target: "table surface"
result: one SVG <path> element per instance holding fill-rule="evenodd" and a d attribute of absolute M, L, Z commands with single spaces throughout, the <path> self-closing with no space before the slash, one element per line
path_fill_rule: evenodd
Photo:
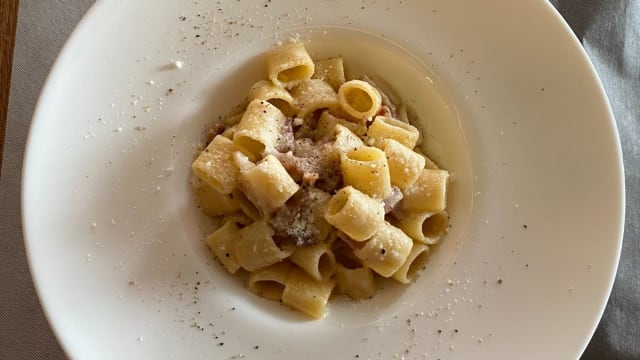
<path fill-rule="evenodd" d="M 0 164 L 2 163 L 6 121 L 8 109 L 9 90 L 11 74 L 11 69 L 15 36 L 15 31 L 17 16 L 18 0 L 7 0 L 0 3 L 0 89 L 3 89 L 0 92 Z"/>
<path fill-rule="evenodd" d="M 0 0 L 0 141 L 0 247 L 0 359 L 65 359 L 64 355 L 44 316 L 31 281 L 24 248 L 20 212 L 20 191 L 22 159 L 28 129 L 37 98 L 52 64 L 70 33 L 95 0 L 74 0 L 36 1 Z M 627 196 L 625 236 L 620 264 L 613 291 L 604 315 L 582 359 L 640 359 L 640 247 L 640 109 L 638 102 L 640 95 L 640 0 L 550 0 L 565 18 L 583 44 L 603 82 L 615 114 L 623 148 Z"/>

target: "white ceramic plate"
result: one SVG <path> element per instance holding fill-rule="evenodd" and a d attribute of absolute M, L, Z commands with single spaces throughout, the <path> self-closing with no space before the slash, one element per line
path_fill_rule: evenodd
<path fill-rule="evenodd" d="M 612 114 L 594 70 L 567 25 L 546 1 L 323 1 L 116 1 L 100 0 L 80 24 L 55 65 L 40 100 L 30 133 L 23 179 L 24 229 L 33 277 L 48 317 L 66 352 L 73 358 L 164 358 L 343 359 L 356 358 L 561 359 L 578 357 L 591 337 L 605 305 L 617 266 L 623 226 L 623 175 L 620 148 Z M 428 151 L 455 175 L 450 201 L 453 227 L 445 242 L 435 251 L 424 274 L 410 287 L 387 286 L 375 299 L 359 304 L 336 298 L 324 320 L 311 321 L 275 303 L 255 297 L 216 263 L 203 244 L 204 225 L 189 192 L 190 164 L 204 128 L 242 98 L 253 81 L 264 76 L 262 56 L 269 47 L 292 36 L 307 42 L 314 56 L 344 55 L 352 71 L 380 74 L 422 117 Z M 170 67 L 175 60 L 185 63 L 181 70 Z"/>

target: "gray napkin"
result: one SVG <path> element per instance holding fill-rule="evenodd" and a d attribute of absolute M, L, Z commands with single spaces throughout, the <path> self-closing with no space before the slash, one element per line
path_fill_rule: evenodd
<path fill-rule="evenodd" d="M 34 290 L 27 265 L 22 237 L 20 211 L 20 180 L 23 154 L 28 128 L 38 95 L 54 60 L 73 28 L 94 0 L 53 0 L 45 2 L 24 0 L 20 2 L 19 15 L 2 174 L 0 184 L 0 359 L 65 359 L 64 355 L 45 319 Z M 612 295 L 602 320 L 582 359 L 640 359 L 640 237 L 640 103 L 640 0 L 549 0 L 563 15 L 585 47 L 603 82 L 615 114 L 623 146 L 627 192 L 627 208 L 625 237 L 620 265 Z"/>

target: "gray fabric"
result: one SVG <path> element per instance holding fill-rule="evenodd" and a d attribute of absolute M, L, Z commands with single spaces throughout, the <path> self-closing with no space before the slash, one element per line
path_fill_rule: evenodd
<path fill-rule="evenodd" d="M 20 210 L 20 181 L 23 152 L 28 128 L 37 98 L 50 67 L 72 29 L 94 0 L 55 0 L 49 1 L 21 0 L 18 25 L 2 175 L 0 179 L 0 314 L 0 359 L 63 359 L 64 355 L 46 322 L 34 291 L 26 261 L 21 229 Z M 620 265 L 612 295 L 602 320 L 582 359 L 640 359 L 640 240 L 638 236 L 640 229 L 640 112 L 637 107 L 640 95 L 640 0 L 550 0 L 567 20 L 585 47 L 603 81 L 614 111 L 621 137 L 626 171 L 627 207 L 625 238 Z"/>

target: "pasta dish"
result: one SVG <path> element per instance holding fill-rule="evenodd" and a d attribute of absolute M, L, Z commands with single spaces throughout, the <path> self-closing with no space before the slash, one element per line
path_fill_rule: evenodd
<path fill-rule="evenodd" d="M 229 273 L 247 272 L 249 290 L 264 298 L 279 301 L 314 318 L 323 317 L 331 294 L 343 294 L 355 300 L 373 297 L 381 278 L 389 278 L 404 284 L 412 282 L 428 260 L 430 246 L 437 244 L 448 228 L 446 201 L 449 173 L 441 169 L 420 150 L 422 135 L 410 120 L 405 107 L 392 100 L 391 94 L 369 78 L 346 79 L 343 58 L 334 58 L 314 61 L 302 43 L 290 42 L 273 49 L 265 56 L 268 78 L 257 82 L 249 89 L 248 98 L 236 112 L 211 128 L 208 144 L 191 166 L 198 179 L 197 190 L 199 205 L 206 214 L 220 220 L 220 227 L 206 237 L 206 242 L 214 255 Z"/>

